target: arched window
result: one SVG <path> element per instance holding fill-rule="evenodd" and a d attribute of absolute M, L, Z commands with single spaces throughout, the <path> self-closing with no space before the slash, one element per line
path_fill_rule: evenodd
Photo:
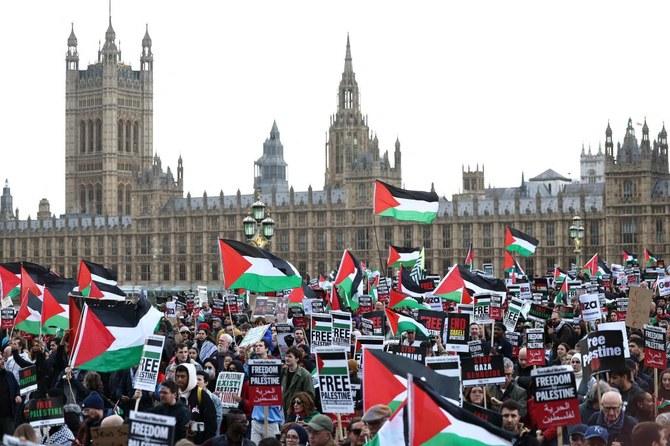
<path fill-rule="evenodd" d="M 101 184 L 97 183 L 95 187 L 95 212 L 98 216 L 102 214 L 102 188 Z"/>
<path fill-rule="evenodd" d="M 124 139 L 123 134 L 124 127 L 122 119 L 118 121 L 117 130 L 117 150 L 120 152 L 124 151 L 123 150 L 123 143 Z"/>
<path fill-rule="evenodd" d="M 80 212 L 85 214 L 86 210 L 86 190 L 84 185 L 80 186 L 79 204 Z"/>
<path fill-rule="evenodd" d="M 96 146 L 95 150 L 98 152 L 102 151 L 102 122 L 99 118 L 96 121 Z"/>
<path fill-rule="evenodd" d="M 87 188 L 87 213 L 91 214 L 93 213 L 95 209 L 94 202 L 95 198 L 94 193 L 94 189 L 93 185 L 88 185 Z"/>
<path fill-rule="evenodd" d="M 131 123 L 130 121 L 126 121 L 125 132 L 126 130 L 125 137 L 125 151 L 130 153 L 131 149 Z"/>
<path fill-rule="evenodd" d="M 80 151 L 81 153 L 85 153 L 86 149 L 86 124 L 84 120 L 80 121 L 80 136 L 79 140 L 80 146 Z"/>
<path fill-rule="evenodd" d="M 87 149 L 88 153 L 93 151 L 94 143 L 94 135 L 95 137 L 94 130 L 94 125 L 92 120 L 88 120 L 88 144 Z"/>
<path fill-rule="evenodd" d="M 135 121 L 133 127 L 133 152 L 138 153 L 139 141 L 139 125 L 137 121 Z"/>
<path fill-rule="evenodd" d="M 623 198 L 626 199 L 632 199 L 635 193 L 635 188 L 633 182 L 630 180 L 625 180 L 623 184 Z"/>
<path fill-rule="evenodd" d="M 125 205 L 125 211 L 126 215 L 130 215 L 131 213 L 131 189 L 130 185 L 126 185 L 126 189 L 125 192 L 126 196 Z"/>
<path fill-rule="evenodd" d="M 124 188 L 123 184 L 118 186 L 117 205 L 117 211 L 118 215 L 123 215 L 124 205 L 123 207 L 124 195 Z"/>

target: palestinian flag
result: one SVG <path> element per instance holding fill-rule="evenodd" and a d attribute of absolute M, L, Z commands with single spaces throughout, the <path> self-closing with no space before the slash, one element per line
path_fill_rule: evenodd
<path fill-rule="evenodd" d="M 583 273 L 591 277 L 600 277 L 603 275 L 611 275 L 611 271 L 604 261 L 600 259 L 597 253 L 583 266 Z"/>
<path fill-rule="evenodd" d="M 415 299 L 411 297 L 407 296 L 400 292 L 394 289 L 390 289 L 390 297 L 388 305 L 389 308 L 394 309 L 408 308 L 413 309 L 429 309 L 431 308 L 427 305 L 420 303 Z"/>
<path fill-rule="evenodd" d="M 355 353 L 360 353 L 364 348 L 368 348 L 381 350 L 383 349 L 385 340 L 383 336 L 365 335 L 356 335 Z"/>
<path fill-rule="evenodd" d="M 333 310 L 338 311 L 341 309 L 340 302 L 337 290 L 333 287 L 330 291 L 328 300 L 329 302 L 328 306 L 331 311 Z"/>
<path fill-rule="evenodd" d="M 465 409 L 461 408 L 445 399 L 434 389 L 416 377 L 412 377 L 412 381 L 408 387 L 408 395 L 406 408 L 408 416 L 408 432 L 409 446 L 432 446 L 443 445 L 466 446 L 511 446 L 515 440 L 515 436 L 511 433 L 490 424 Z"/>
<path fill-rule="evenodd" d="M 553 275 L 554 281 L 556 284 L 561 283 L 567 279 L 571 279 L 571 277 L 559 267 L 555 267 Z"/>
<path fill-rule="evenodd" d="M 513 228 L 506 226 L 505 233 L 505 249 L 508 251 L 515 252 L 522 256 L 530 256 L 534 254 L 536 249 L 539 244 L 538 240 L 531 236 Z"/>
<path fill-rule="evenodd" d="M 417 281 L 412 278 L 412 270 L 410 270 L 400 267 L 398 275 L 398 285 L 399 291 L 406 295 L 417 298 L 420 297 L 425 297 L 429 293 L 433 292 L 433 290 L 427 290 L 422 288 Z"/>
<path fill-rule="evenodd" d="M 352 330 L 352 317 L 351 313 L 347 312 L 339 311 L 331 311 L 332 319 L 332 327 L 335 328 Z"/>
<path fill-rule="evenodd" d="M 464 281 L 460 273 L 459 265 L 454 265 L 438 284 L 432 294 L 460 304 L 473 304 L 474 302 L 472 296 L 467 289 Z"/>
<path fill-rule="evenodd" d="M 219 244 L 221 259 L 223 267 L 223 276 L 224 288 L 230 289 L 241 288 L 256 292 L 278 291 L 302 286 L 302 279 L 296 268 L 290 263 L 266 251 L 238 241 L 220 239 Z"/>
<path fill-rule="evenodd" d="M 407 402 L 405 399 L 398 408 L 370 441 L 364 444 L 367 446 L 376 446 L 399 445 L 407 445 L 408 429 L 406 420 L 407 418 Z"/>
<path fill-rule="evenodd" d="M 353 255 L 350 251 L 345 249 L 333 284 L 338 289 L 342 296 L 346 299 L 348 307 L 355 310 L 359 306 L 352 298 L 360 291 L 359 289 L 362 285 L 363 271 L 358 260 Z"/>
<path fill-rule="evenodd" d="M 417 340 L 428 340 L 430 335 L 426 327 L 414 319 L 391 310 L 384 309 L 393 336 L 399 336 L 403 333 L 409 331 L 415 331 Z"/>
<path fill-rule="evenodd" d="M 0 297 L 3 301 L 3 307 L 11 305 L 11 299 L 16 299 L 20 296 L 21 273 L 21 265 L 30 274 L 36 277 L 45 277 L 49 276 L 58 277 L 55 273 L 51 272 L 46 268 L 34 263 L 28 262 L 10 262 L 8 263 L 0 263 L 0 290 L 1 294 Z M 8 298 L 9 302 L 5 305 Z"/>
<path fill-rule="evenodd" d="M 626 250 L 622 250 L 622 261 L 624 265 L 633 264 L 638 263 L 637 254 L 630 252 Z"/>
<path fill-rule="evenodd" d="M 20 276 L 20 304 L 18 312 L 15 319 L 15 329 L 36 335 L 45 334 L 54 334 L 55 330 L 50 331 L 42 329 L 42 315 L 44 283 L 48 278 L 55 277 L 49 270 L 38 265 L 33 265 L 37 267 L 29 267 L 29 271 L 23 265 L 19 266 Z"/>
<path fill-rule="evenodd" d="M 474 266 L 474 261 L 475 255 L 473 250 L 472 243 L 470 243 L 469 246 L 468 251 L 466 255 L 464 263 L 468 268 L 472 270 Z"/>
<path fill-rule="evenodd" d="M 144 298 L 135 303 L 127 301 L 92 299 L 84 299 L 81 317 L 74 338 L 74 346 L 70 363 L 71 367 L 100 372 L 109 372 L 131 368 L 139 363 L 146 337 L 153 334 L 159 322 L 163 315 Z"/>
<path fill-rule="evenodd" d="M 318 374 L 321 375 L 342 375 L 349 376 L 347 357 L 346 351 L 335 351 L 333 352 L 316 352 L 316 359 Z"/>
<path fill-rule="evenodd" d="M 392 217 L 397 220 L 412 221 L 423 223 L 432 223 L 437 216 L 439 205 L 439 197 L 434 191 L 430 192 L 414 191 L 402 189 L 383 182 L 376 179 L 374 194 L 374 213 L 381 216 Z"/>
<path fill-rule="evenodd" d="M 504 251 L 503 268 L 505 275 L 509 277 L 514 281 L 521 278 L 525 277 L 525 273 L 519 264 L 513 256 L 509 251 Z"/>
<path fill-rule="evenodd" d="M 644 263 L 645 267 L 655 267 L 657 264 L 657 259 L 649 250 L 645 248 L 644 251 Z"/>
<path fill-rule="evenodd" d="M 612 273 L 610 268 L 607 265 L 603 259 L 598 258 L 598 278 L 602 275 L 607 275 L 611 277 Z"/>
<path fill-rule="evenodd" d="M 315 331 L 332 331 L 332 315 L 330 314 L 313 313 L 311 316 L 311 329 Z"/>
<path fill-rule="evenodd" d="M 115 272 L 106 268 L 102 265 L 81 259 L 77 279 L 78 290 L 84 297 L 100 299 L 105 299 L 126 300 L 126 295 L 117 285 L 117 277 Z"/>
<path fill-rule="evenodd" d="M 423 380 L 443 396 L 455 401 L 460 401 L 460 377 L 452 377 L 441 375 L 420 363 L 405 357 L 388 353 L 378 349 L 366 348 L 362 350 L 363 375 L 362 379 L 363 407 L 364 412 L 374 405 L 379 404 L 389 405 L 394 412 L 407 397 L 407 378 L 408 374 Z"/>
<path fill-rule="evenodd" d="M 303 306 L 303 299 L 312 299 L 318 297 L 311 288 L 307 285 L 302 285 L 291 290 L 288 296 L 288 305 L 298 305 Z"/>
<path fill-rule="evenodd" d="M 410 267 L 414 266 L 421 257 L 423 252 L 421 248 L 417 248 L 399 247 L 391 245 L 389 248 L 387 263 L 387 267 L 397 267 L 401 266 Z"/>
<path fill-rule="evenodd" d="M 65 330 L 69 328 L 69 302 L 68 295 L 76 285 L 75 281 L 71 279 L 54 278 L 46 281 L 44 285 L 41 319 L 42 326 L 48 329 L 54 328 Z"/>
<path fill-rule="evenodd" d="M 567 305 L 569 288 L 568 282 L 569 281 L 564 279 L 562 283 L 561 287 L 559 291 L 556 295 L 554 300 L 554 304 L 557 305 L 561 304 L 563 305 Z"/>

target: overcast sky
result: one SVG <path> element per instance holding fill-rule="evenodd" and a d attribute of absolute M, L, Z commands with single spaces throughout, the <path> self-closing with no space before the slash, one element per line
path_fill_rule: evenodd
<path fill-rule="evenodd" d="M 636 124 L 646 117 L 654 139 L 666 117 L 670 120 L 668 85 L 668 61 L 670 6 L 667 2 L 542 2 L 478 1 L 458 2 L 328 1 L 218 1 L 113 0 L 112 21 L 121 45 L 123 60 L 137 69 L 145 23 L 149 23 L 154 55 L 154 149 L 174 171 L 179 153 L 184 157 L 185 189 L 195 195 L 252 191 L 254 161 L 262 154 L 262 145 L 276 118 L 288 163 L 289 182 L 297 190 L 324 187 L 324 145 L 330 115 L 335 112 L 337 88 L 343 68 L 347 31 L 351 37 L 353 64 L 361 93 L 362 108 L 383 149 L 391 151 L 397 135 L 402 143 L 404 187 L 427 190 L 433 180 L 438 193 L 449 197 L 460 190 L 461 165 L 485 164 L 487 186 L 517 186 L 523 171 L 528 179 L 549 167 L 577 179 L 582 142 L 596 151 L 609 118 L 616 140 L 622 140 L 629 115 Z M 2 150 L 0 177 L 8 178 L 22 218 L 36 214 L 39 199 L 47 197 L 55 214 L 64 212 L 64 141 L 65 49 L 72 21 L 79 43 L 80 69 L 97 58 L 98 40 L 103 40 L 108 21 L 106 0 L 0 1 L 0 45 L 3 61 L 0 73 L 0 146 Z"/>

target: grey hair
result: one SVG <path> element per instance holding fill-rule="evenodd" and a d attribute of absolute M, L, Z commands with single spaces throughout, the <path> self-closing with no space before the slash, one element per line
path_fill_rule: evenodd
<path fill-rule="evenodd" d="M 508 357 L 504 357 L 503 360 L 503 368 L 505 369 L 514 368 L 514 364 L 513 363 Z"/>
<path fill-rule="evenodd" d="M 602 395 L 606 392 L 611 391 L 618 391 L 612 388 L 607 382 L 603 381 L 599 381 L 599 382 L 591 387 L 587 392 L 586 399 L 591 403 L 598 401 L 598 394 Z M 598 392 L 598 388 L 600 388 L 600 392 Z"/>
<path fill-rule="evenodd" d="M 670 413 L 662 413 L 657 416 L 655 422 L 660 425 L 664 427 L 666 426 L 670 426 Z"/>

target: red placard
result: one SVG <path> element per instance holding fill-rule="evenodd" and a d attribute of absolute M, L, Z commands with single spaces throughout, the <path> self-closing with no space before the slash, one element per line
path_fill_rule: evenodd
<path fill-rule="evenodd" d="M 546 364 L 546 360 L 544 346 L 544 329 L 526 329 L 527 347 L 527 365 L 542 366 Z"/>
<path fill-rule="evenodd" d="M 558 366 L 534 369 L 531 373 L 532 386 L 533 392 L 532 397 L 528 402 L 528 411 L 531 418 L 538 427 L 544 430 L 551 428 L 570 425 L 581 424 L 581 418 L 577 396 L 575 375 L 570 366 Z"/>
<path fill-rule="evenodd" d="M 0 328 L 5 329 L 11 329 L 14 325 L 14 317 L 15 315 L 14 308 L 3 308 L 1 311 Z"/>

